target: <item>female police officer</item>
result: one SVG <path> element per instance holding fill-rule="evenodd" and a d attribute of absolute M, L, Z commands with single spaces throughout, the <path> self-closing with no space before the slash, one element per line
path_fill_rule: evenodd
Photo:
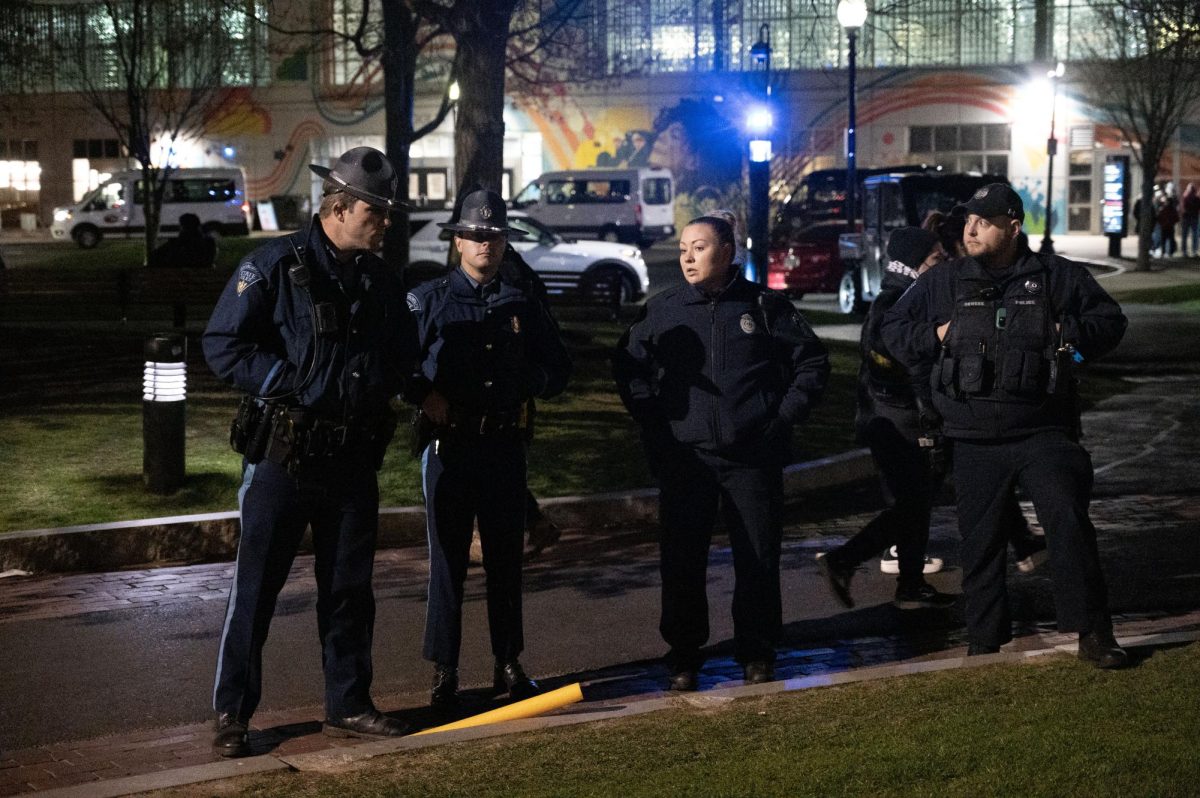
<path fill-rule="evenodd" d="M 781 535 L 782 467 L 787 460 L 792 425 L 803 419 L 824 388 L 829 370 L 827 353 L 806 322 L 785 297 L 746 280 L 732 264 L 735 251 L 732 227 L 723 218 L 699 217 L 684 228 L 680 240 L 680 263 L 686 283 L 655 295 L 618 344 L 613 373 L 625 405 L 641 427 L 648 457 L 660 487 L 662 606 L 660 630 L 670 648 L 667 658 L 673 690 L 695 690 L 709 628 L 705 578 L 708 548 L 717 507 L 722 506 L 733 552 L 736 581 L 733 603 L 736 657 L 748 683 L 773 680 L 774 648 L 782 629 L 779 565 Z"/>

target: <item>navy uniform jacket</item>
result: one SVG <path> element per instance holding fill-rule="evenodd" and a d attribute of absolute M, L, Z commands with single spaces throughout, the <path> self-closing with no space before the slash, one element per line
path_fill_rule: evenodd
<path fill-rule="evenodd" d="M 558 329 L 541 301 L 536 298 L 531 284 L 521 279 L 513 270 L 503 269 L 478 295 L 474 284 L 459 267 L 446 276 L 415 287 L 408 295 L 408 305 L 416 319 L 419 345 L 418 366 L 406 390 L 406 398 L 418 406 L 435 387 L 447 400 L 452 413 L 467 416 L 516 413 L 528 398 L 551 398 L 564 390 L 572 370 L 571 361 L 559 335 Z"/>
<path fill-rule="evenodd" d="M 331 419 L 347 422 L 376 420 L 388 412 L 388 399 L 401 393 L 417 349 L 414 322 L 403 300 L 401 284 L 389 266 L 377 256 L 366 252 L 344 266 L 334 261 L 318 218 L 314 218 L 307 232 L 280 237 L 253 251 L 241 262 L 219 300 L 201 341 L 206 360 L 219 377 L 254 396 L 276 396 L 287 393 L 303 382 L 317 349 L 319 356 L 310 384 L 284 402 L 305 407 Z M 336 310 L 337 330 L 314 345 L 314 322 L 309 300 L 287 272 L 296 261 L 290 241 L 304 248 L 304 258 L 311 275 L 310 289 L 314 302 L 330 302 Z"/>
<path fill-rule="evenodd" d="M 1048 430 L 1073 430 L 1078 422 L 1078 409 L 1070 390 L 1049 390 L 1050 360 L 1060 340 L 1072 344 L 1087 362 L 1110 352 L 1122 338 L 1128 322 L 1117 304 L 1082 265 L 1058 256 L 1039 256 L 1026 249 L 1006 272 L 991 272 L 970 256 L 938 266 L 917 280 L 885 316 L 880 332 L 889 351 L 910 370 L 934 365 L 930 382 L 934 406 L 943 419 L 943 431 L 950 438 L 989 439 L 1017 438 Z M 937 337 L 936 327 L 954 319 L 944 345 Z M 955 390 L 969 383 L 969 390 Z"/>
<path fill-rule="evenodd" d="M 614 361 L 614 378 L 627 409 L 646 432 L 651 448 L 656 440 L 687 445 L 746 462 L 773 460 L 786 454 L 791 425 L 803 420 L 823 392 L 830 369 L 826 349 L 785 296 L 748 281 L 739 272 L 719 294 L 709 297 L 689 283 L 667 289 L 648 300 L 640 316 L 620 340 Z"/>

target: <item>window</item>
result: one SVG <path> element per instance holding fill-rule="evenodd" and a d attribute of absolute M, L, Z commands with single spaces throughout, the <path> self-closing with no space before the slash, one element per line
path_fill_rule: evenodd
<path fill-rule="evenodd" d="M 226 202 L 235 199 L 237 192 L 234 180 L 212 179 L 185 179 L 170 181 L 164 201 L 182 203 Z"/>
<path fill-rule="evenodd" d="M 381 78 L 380 70 L 370 68 L 359 54 L 354 44 L 342 36 L 334 36 L 329 55 L 327 78 L 328 83 L 334 86 L 372 83 Z M 338 34 L 349 36 L 355 33 L 362 22 L 363 0 L 335 0 L 332 4 L 332 28 Z M 381 42 L 382 20 L 382 3 L 371 3 L 368 7 L 369 15 L 365 25 L 362 46 L 368 50 L 377 47 Z"/>
<path fill-rule="evenodd" d="M 954 171 L 975 172 L 999 175 L 1006 175 L 1008 170 L 1008 160 L 1011 141 L 1011 126 L 1004 124 L 968 124 L 964 125 L 926 126 L 914 126 L 909 129 L 909 154 L 933 156 L 933 160 Z"/>
<path fill-rule="evenodd" d="M 91 159 L 115 159 L 121 157 L 118 139 L 113 139 L 76 139 L 73 143 L 73 157 Z"/>
<path fill-rule="evenodd" d="M 574 202 L 575 189 L 575 185 L 573 181 L 556 180 L 558 181 L 547 181 L 545 188 L 546 204 L 566 204 L 570 202 Z"/>
<path fill-rule="evenodd" d="M 915 126 L 910 129 L 909 143 L 910 142 L 909 152 L 914 154 L 923 153 L 933 153 L 933 142 L 932 127 L 922 126 Z"/>
<path fill-rule="evenodd" d="M 667 178 L 650 178 L 643 181 L 642 186 L 642 197 L 645 203 L 649 205 L 661 205 L 668 204 L 671 200 L 671 181 Z"/>
<path fill-rule="evenodd" d="M 579 181 L 576 185 L 576 202 L 585 203 L 621 203 L 629 200 L 631 189 L 631 180 L 597 180 Z"/>

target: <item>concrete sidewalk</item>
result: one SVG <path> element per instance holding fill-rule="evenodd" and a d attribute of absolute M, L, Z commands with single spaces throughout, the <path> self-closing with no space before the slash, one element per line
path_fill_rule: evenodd
<path fill-rule="evenodd" d="M 1200 378 L 1193 376 L 1141 383 L 1133 392 L 1106 401 L 1084 418 L 1097 470 L 1097 497 L 1092 505 L 1119 638 L 1130 643 L 1154 634 L 1158 642 L 1193 640 L 1200 631 L 1200 504 L 1193 446 L 1200 429 L 1200 410 L 1195 401 Z M 799 618 L 789 613 L 777 671 L 783 683 L 763 688 L 741 687 L 729 640 L 718 635 L 703 673 L 700 700 L 873 676 L 884 678 L 922 668 L 963 666 L 964 634 L 957 612 L 896 612 L 888 602 L 891 583 L 871 562 L 855 582 L 856 609 L 846 612 L 833 606 L 812 555 L 853 535 L 874 513 L 869 506 L 846 504 L 787 526 L 783 560 L 789 605 L 808 608 Z M 210 752 L 208 724 L 194 723 L 155 728 L 152 720 L 134 723 L 134 730 L 97 739 L 66 741 L 0 754 L 0 795 L 73 787 L 62 795 L 109 795 L 266 769 L 319 768 L 417 744 L 412 742 L 360 743 L 333 740 L 320 735 L 321 707 L 303 706 L 256 715 L 252 741 L 257 757 L 237 763 L 217 761 Z M 0 634 L 67 617 L 112 626 L 111 619 L 224 602 L 232 572 L 230 563 L 186 567 L 0 580 Z M 594 669 L 536 673 L 548 688 L 582 680 L 587 702 L 568 713 L 474 734 L 499 733 L 611 715 L 617 705 L 644 712 L 680 701 L 660 694 L 666 673 L 650 651 Z M 534 594 L 574 574 L 617 567 L 639 575 L 653 573 L 657 547 L 645 527 L 618 529 L 601 538 L 584 526 L 570 528 L 561 544 L 527 568 L 527 581 Z M 1030 575 L 1012 574 L 1010 581 L 1017 638 L 999 659 L 1018 661 L 1028 653 L 1071 647 L 1073 636 L 1055 632 L 1049 580 L 1044 569 Z M 380 590 L 392 596 L 420 583 L 424 552 L 413 548 L 380 552 L 375 580 Z M 598 585 L 530 630 L 531 647 L 547 647 L 571 635 L 548 634 L 545 627 L 564 629 L 590 616 L 605 587 Z M 424 707 L 427 697 L 422 688 L 405 692 L 379 692 L 380 707 L 425 727 L 436 722 Z M 290 608 L 310 605 L 315 592 L 310 557 L 300 557 L 281 599 Z M 952 506 L 936 508 L 932 526 L 933 552 L 953 563 L 957 530 Z M 481 683 L 468 681 L 469 713 L 494 706 Z M 713 579 L 726 579 L 730 552 L 721 540 L 713 550 Z M 953 568 L 932 578 L 942 590 L 956 591 L 959 572 Z M 714 616 L 725 613 L 725 581 L 712 597 Z"/>

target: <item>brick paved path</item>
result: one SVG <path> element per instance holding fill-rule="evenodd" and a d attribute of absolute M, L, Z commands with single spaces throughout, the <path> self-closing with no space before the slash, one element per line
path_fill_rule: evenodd
<path fill-rule="evenodd" d="M 860 609 L 790 624 L 786 634 L 791 645 L 781 652 L 777 670 L 781 679 L 878 664 L 961 654 L 965 636 L 957 616 L 927 611 L 903 614 L 869 598 Z M 0 579 L 0 628 L 22 621 L 115 612 L 226 599 L 232 564 L 213 564 L 111 573 Z M 0 753 L 0 796 L 212 762 L 208 724 L 192 724 Z M 1178 536 L 1195 541 L 1200 504 L 1190 495 L 1134 496 L 1099 499 L 1092 506 L 1113 585 L 1119 635 L 1200 629 L 1200 611 L 1177 605 L 1172 609 L 1145 609 L 1142 604 L 1172 604 L 1152 595 L 1150 603 L 1138 599 L 1154 575 L 1120 566 L 1120 551 L 1138 545 L 1133 536 L 1168 542 Z M 320 706 L 255 715 L 254 751 L 284 756 L 352 744 L 320 735 Z M 823 600 L 824 587 L 811 564 L 812 554 L 855 532 L 871 515 L 861 514 L 790 525 L 784 554 L 785 570 L 797 572 L 800 586 Z M 636 700 L 654 695 L 662 686 L 666 674 L 655 660 L 646 660 L 545 680 L 548 687 L 578 680 L 594 683 L 585 690 L 589 701 Z M 1043 602 L 1045 574 L 1013 577 L 1013 593 L 1036 595 L 1014 649 L 1042 648 L 1069 642 L 1073 636 L 1054 633 Z M 380 551 L 377 566 L 377 587 L 382 595 L 424 578 L 420 550 Z M 419 724 L 433 723 L 422 708 L 424 694 L 378 695 L 378 704 Z M 740 669 L 720 645 L 703 671 L 703 688 L 741 679 Z M 310 557 L 298 558 L 283 596 L 311 598 L 315 591 Z M 952 507 L 940 507 L 934 518 L 935 549 L 951 545 L 954 523 Z M 892 623 L 871 625 L 894 629 L 891 635 L 854 636 L 862 621 L 848 622 L 852 614 L 872 618 L 887 613 Z M 490 705 L 491 699 L 476 690 L 465 711 L 469 715 Z M 1157 573 L 1167 558 L 1179 559 L 1180 551 L 1165 551 L 1149 566 Z M 563 554 L 570 557 L 573 546 L 588 546 L 577 533 L 564 543 Z M 654 547 L 643 542 L 632 547 L 640 557 L 653 559 Z M 714 550 L 715 564 L 728 563 L 728 549 Z M 1175 574 L 1181 579 L 1196 578 L 1186 572 Z"/>

